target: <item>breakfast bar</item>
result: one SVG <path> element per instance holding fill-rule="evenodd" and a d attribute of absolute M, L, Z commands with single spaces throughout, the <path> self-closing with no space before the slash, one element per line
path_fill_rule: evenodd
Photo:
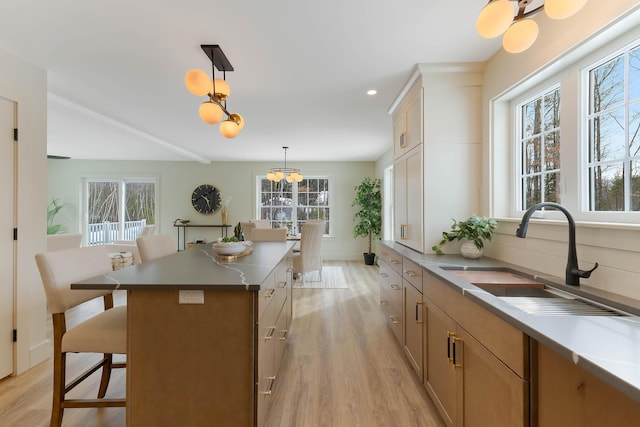
<path fill-rule="evenodd" d="M 127 291 L 127 425 L 236 426 L 254 426 L 263 424 L 269 411 L 271 395 L 277 384 L 277 371 L 283 353 L 292 313 L 290 254 L 295 242 L 259 242 L 254 244 L 250 254 L 229 260 L 220 260 L 210 245 L 204 245 L 71 285 L 73 289 L 110 289 Z"/>

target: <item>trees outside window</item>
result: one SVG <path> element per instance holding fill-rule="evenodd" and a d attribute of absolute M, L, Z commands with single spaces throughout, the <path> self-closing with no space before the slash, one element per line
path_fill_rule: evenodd
<path fill-rule="evenodd" d="M 640 47 L 636 47 L 589 70 L 589 114 L 588 118 L 589 140 L 588 162 L 589 190 L 589 210 L 594 211 L 640 211 L 640 141 L 638 133 L 640 129 Z"/>
<path fill-rule="evenodd" d="M 86 179 L 85 191 L 87 228 L 86 236 L 89 244 L 96 244 L 109 243 L 115 240 L 135 240 L 145 226 L 155 224 L 156 198 L 155 179 Z"/>
<path fill-rule="evenodd" d="M 556 87 L 519 106 L 519 140 L 521 157 L 520 162 L 520 178 L 521 192 L 520 209 L 525 210 L 534 205 L 543 201 L 560 203 L 560 188 L 559 184 L 560 176 L 560 89 Z"/>

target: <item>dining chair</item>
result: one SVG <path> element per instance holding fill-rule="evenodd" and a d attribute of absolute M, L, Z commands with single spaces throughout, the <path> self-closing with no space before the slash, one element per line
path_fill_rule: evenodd
<path fill-rule="evenodd" d="M 244 237 L 245 240 L 253 240 L 252 235 L 252 231 L 256 228 L 256 224 L 254 222 L 248 221 L 241 221 L 240 224 L 242 228 L 242 233 Z"/>
<path fill-rule="evenodd" d="M 251 240 L 255 242 L 266 241 L 286 241 L 288 232 L 287 228 L 281 227 L 283 228 L 254 228 L 251 232 Z"/>
<path fill-rule="evenodd" d="M 136 238 L 136 242 L 142 263 L 165 256 L 176 252 L 176 246 L 171 234 L 160 234 L 158 235 L 150 235 Z"/>
<path fill-rule="evenodd" d="M 302 276 L 302 283 L 305 284 L 305 275 L 309 272 L 318 271 L 320 275 L 320 280 L 322 280 L 322 263 L 321 248 L 322 238 L 325 228 L 325 221 L 308 221 L 302 227 L 300 239 L 300 252 L 293 255 L 293 268 L 295 272 Z"/>
<path fill-rule="evenodd" d="M 113 368 L 124 368 L 126 363 L 113 363 L 113 354 L 126 354 L 126 306 L 113 306 L 112 290 L 89 291 L 85 290 L 72 290 L 69 284 L 111 272 L 112 268 L 104 245 L 98 245 L 36 254 L 35 258 L 45 291 L 48 310 L 52 314 L 53 326 L 53 390 L 51 426 L 61 426 L 64 408 L 109 407 L 126 407 L 126 399 L 104 399 Z M 66 384 L 66 353 L 102 353 L 102 359 L 72 381 Z M 103 298 L 104 310 L 67 330 L 65 313 L 83 303 L 99 297 Z M 67 399 L 66 394 L 102 367 L 101 379 L 96 399 Z"/>
<path fill-rule="evenodd" d="M 66 234 L 57 234 L 47 235 L 47 241 L 46 243 L 48 252 L 60 250 L 80 247 L 82 239 L 82 234 L 78 233 L 68 233 Z"/>

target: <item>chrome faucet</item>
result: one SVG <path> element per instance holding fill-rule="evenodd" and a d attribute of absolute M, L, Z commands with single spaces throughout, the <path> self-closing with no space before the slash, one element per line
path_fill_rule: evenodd
<path fill-rule="evenodd" d="M 535 211 L 545 206 L 552 207 L 564 213 L 568 221 L 569 227 L 568 257 L 567 261 L 565 281 L 567 285 L 579 286 L 579 278 L 589 278 L 592 272 L 598 267 L 598 263 L 590 270 L 585 271 L 578 268 L 575 235 L 575 222 L 569 211 L 561 205 L 553 202 L 542 202 L 533 206 L 526 211 L 516 232 L 516 237 L 525 238 L 529 221 Z"/>

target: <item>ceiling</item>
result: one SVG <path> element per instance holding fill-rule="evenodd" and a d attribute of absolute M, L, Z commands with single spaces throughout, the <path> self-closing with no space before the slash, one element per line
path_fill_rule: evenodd
<path fill-rule="evenodd" d="M 79 159 L 105 159 L 213 161 L 282 161 L 284 146 L 289 146 L 288 161 L 376 161 L 391 145 L 392 125 L 388 110 L 417 63 L 485 61 L 500 48 L 500 39 L 484 40 L 475 33 L 475 20 L 486 1 L 416 0 L 326 0 L 319 2 L 292 0 L 237 0 L 232 2 L 196 0 L 139 0 L 51 1 L 23 0 L 3 3 L 0 47 L 48 71 L 48 154 Z M 198 107 L 206 98 L 193 96 L 184 86 L 185 72 L 197 67 L 211 74 L 211 63 L 199 45 L 219 44 L 235 69 L 225 76 L 232 90 L 226 108 L 243 116 L 247 125 L 234 140 L 221 137 L 217 125 L 207 125 L 198 117 Z M 379 91 L 374 97 L 365 94 L 370 88 Z"/>

